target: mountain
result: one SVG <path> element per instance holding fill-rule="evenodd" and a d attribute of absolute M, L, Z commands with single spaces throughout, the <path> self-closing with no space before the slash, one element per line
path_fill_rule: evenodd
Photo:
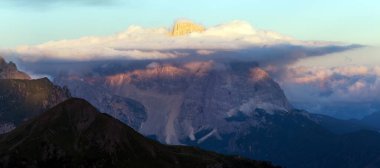
<path fill-rule="evenodd" d="M 0 79 L 31 79 L 31 77 L 25 73 L 17 70 L 17 66 L 12 62 L 7 63 L 0 55 Z"/>
<path fill-rule="evenodd" d="M 187 144 L 222 153 L 231 154 L 231 153 L 251 158 L 255 158 L 261 160 L 269 160 L 276 164 L 282 165 L 286 167 L 299 168 L 329 167 L 342 168 L 371 167 L 380 167 L 380 143 L 379 145 L 380 135 L 377 131 L 363 130 L 352 132 L 345 134 L 337 134 L 332 132 L 315 122 L 309 114 L 297 110 L 293 110 L 286 113 L 276 113 L 271 115 L 263 111 L 258 111 L 257 115 L 248 118 L 247 121 L 258 120 L 262 120 L 267 121 L 258 125 L 249 125 L 250 122 L 240 122 L 240 129 L 234 133 L 228 134 L 221 134 L 215 138 L 209 138 L 201 142 L 186 141 Z M 200 137 L 207 136 L 207 132 L 196 135 Z"/>
<path fill-rule="evenodd" d="M 178 146 L 167 146 L 146 138 L 133 130 L 133 129 L 108 115 L 98 112 L 96 108 L 92 106 L 83 99 L 72 98 L 56 106 L 34 119 L 29 121 L 17 128 L 13 131 L 0 137 L 0 165 L 5 168 L 10 167 L 64 167 L 68 168 L 73 167 L 122 167 L 139 168 L 143 167 L 168 168 L 173 167 L 190 168 L 197 167 L 240 168 L 268 168 L 273 167 L 268 163 L 249 160 L 237 157 L 233 157 L 223 156 L 215 153 L 203 151 L 197 148 Z"/>
<path fill-rule="evenodd" d="M 166 61 L 147 61 L 113 64 L 98 64 L 89 71 L 59 76 L 54 80 L 59 84 L 68 86 L 76 97 L 85 97 L 92 92 L 100 92 L 98 96 L 102 97 L 104 91 L 111 95 L 132 99 L 141 103 L 145 108 L 146 118 L 136 130 L 146 136 L 168 144 L 182 144 L 200 147 L 209 150 L 227 154 L 236 154 L 253 159 L 270 160 L 276 164 L 294 168 L 335 167 L 379 167 L 380 148 L 377 142 L 380 136 L 376 131 L 362 131 L 362 125 L 358 125 L 351 128 L 345 128 L 349 123 L 324 116 L 313 115 L 301 110 L 296 110 L 292 108 L 279 85 L 263 70 L 255 62 L 243 61 L 193 61 L 185 60 L 176 62 Z M 77 89 L 83 87 L 89 90 Z"/>
<path fill-rule="evenodd" d="M 14 127 L 18 125 L 24 121 L 29 119 L 41 113 L 46 110 L 70 97 L 70 94 L 68 90 L 55 85 L 46 78 L 31 80 L 2 79 L 0 79 L 0 128 L 1 132 L 5 132 Z"/>
<path fill-rule="evenodd" d="M 339 119 L 325 115 L 319 114 L 310 114 L 312 120 L 314 121 L 325 128 L 335 133 L 342 134 L 346 133 L 350 133 L 358 131 L 365 130 L 380 131 L 380 112 L 375 112 L 371 114 L 366 116 L 361 119 Z"/>
<path fill-rule="evenodd" d="M 91 83 L 87 81 L 92 79 L 71 76 L 69 83 L 64 84 L 71 86 L 70 91 L 74 97 L 80 97 L 85 99 L 88 101 L 101 111 L 105 111 L 110 115 L 126 123 L 131 127 L 135 129 L 139 129 L 142 123 L 146 121 L 147 118 L 146 107 L 139 102 L 129 98 L 116 95 L 111 93 L 103 86 L 95 81 Z M 59 84 L 63 84 L 63 81 L 59 81 L 60 78 L 58 78 L 54 81 Z"/>
<path fill-rule="evenodd" d="M 0 134 L 7 132 L 13 129 L 24 121 L 29 119 L 37 115 L 70 97 L 69 91 L 65 88 L 60 87 L 55 85 L 46 78 L 31 80 L 26 74 L 15 69 L 16 66 L 12 63 L 7 64 L 0 57 L 0 71 L 0 76 L 8 78 L 0 78 Z"/>
<path fill-rule="evenodd" d="M 338 119 L 345 120 L 359 120 L 364 117 L 369 115 L 372 114 L 374 109 L 380 109 L 380 104 L 378 101 L 374 100 L 375 101 L 365 102 L 349 102 L 351 101 L 345 102 L 335 102 L 337 101 L 326 102 L 320 101 L 316 102 L 292 101 L 292 105 L 298 109 L 305 109 L 312 113 L 322 114 L 324 115 L 331 116 Z"/>
<path fill-rule="evenodd" d="M 238 120 L 243 117 L 255 115 L 254 109 L 264 109 L 269 113 L 277 112 L 286 113 L 291 107 L 278 84 L 271 79 L 266 72 L 259 68 L 255 62 L 232 62 L 198 61 L 186 62 L 147 62 L 123 72 L 113 73 L 109 73 L 109 70 L 98 69 L 91 75 L 73 75 L 61 76 L 55 79 L 56 83 L 62 86 L 67 86 L 71 91 L 73 95 L 78 97 L 87 98 L 92 92 L 99 93 L 98 99 L 103 99 L 100 97 L 107 97 L 110 93 L 117 96 L 130 98 L 139 102 L 145 106 L 146 118 L 137 129 L 141 133 L 148 136 L 153 137 L 161 142 L 172 144 L 181 144 L 181 140 L 190 138 L 194 141 L 202 141 L 194 136 L 196 133 L 212 130 L 212 136 L 218 136 L 218 134 L 227 134 L 235 132 L 239 129 L 240 125 L 231 121 Z M 94 102 L 101 109 L 104 105 Z M 263 121 L 251 121 L 258 124 Z M 100 66 L 108 69 L 109 66 Z M 84 87 L 88 89 L 76 89 Z M 105 91 L 109 94 L 100 93 Z"/>
<path fill-rule="evenodd" d="M 363 130 L 370 130 L 374 131 L 378 130 L 376 127 L 370 124 L 366 124 L 365 122 L 361 122 L 358 120 L 353 119 L 349 120 L 346 120 L 334 118 L 326 115 L 318 114 L 310 114 L 311 119 L 318 124 L 327 129 L 335 133 L 340 134 L 350 133 Z"/>

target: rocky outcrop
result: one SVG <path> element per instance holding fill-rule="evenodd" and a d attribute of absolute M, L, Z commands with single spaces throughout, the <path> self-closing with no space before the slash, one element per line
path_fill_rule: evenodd
<path fill-rule="evenodd" d="M 27 80 L 31 79 L 30 76 L 25 73 L 18 70 L 16 65 L 12 62 L 7 63 L 0 55 L 0 79 L 23 79 Z"/>
<path fill-rule="evenodd" d="M 194 32 L 198 32 L 199 33 L 205 31 L 205 28 L 203 26 L 199 25 L 187 20 L 178 20 L 174 25 L 172 29 L 171 35 L 174 36 L 182 36 L 190 34 Z"/>

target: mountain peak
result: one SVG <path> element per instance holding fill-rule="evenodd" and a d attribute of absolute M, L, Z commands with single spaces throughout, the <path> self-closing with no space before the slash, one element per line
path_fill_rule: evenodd
<path fill-rule="evenodd" d="M 31 78 L 30 76 L 25 73 L 18 70 L 16 64 L 12 62 L 7 63 L 4 58 L 0 56 L 0 79 L 23 79 L 30 80 Z"/>
<path fill-rule="evenodd" d="M 189 20 L 185 20 L 184 19 L 176 21 L 173 27 L 171 35 L 174 36 L 182 36 L 190 34 L 194 32 L 201 32 L 205 31 L 205 29 L 202 25 L 196 24 Z"/>
<path fill-rule="evenodd" d="M 264 80 L 268 78 L 270 78 L 267 72 L 260 68 L 252 68 L 250 71 L 250 75 L 252 80 L 257 81 Z"/>
<path fill-rule="evenodd" d="M 99 123 L 94 123 L 99 116 L 100 118 L 104 117 L 98 110 L 85 100 L 80 98 L 69 98 L 63 102 L 44 113 L 38 118 L 41 122 L 38 123 L 45 123 L 47 127 L 50 127 L 50 124 L 59 123 L 62 118 L 66 121 L 63 121 L 67 127 L 71 127 L 76 131 L 80 132 L 84 131 L 88 129 L 90 125 L 95 124 L 101 124 Z M 101 125 L 105 127 L 108 124 Z M 106 123 L 109 121 L 102 121 Z M 103 119 L 109 119 L 107 117 Z"/>

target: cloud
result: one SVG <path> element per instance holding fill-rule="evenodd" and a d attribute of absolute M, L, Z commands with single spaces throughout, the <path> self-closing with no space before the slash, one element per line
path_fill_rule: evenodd
<path fill-rule="evenodd" d="M 293 67 L 289 68 L 286 74 L 281 82 L 283 86 L 289 92 L 290 98 L 297 101 L 299 100 L 306 101 L 313 101 L 317 102 L 323 100 L 343 102 L 341 101 L 350 102 L 380 101 L 377 94 L 380 93 L 380 74 L 379 72 L 380 66 L 365 66 L 351 65 L 353 66 L 333 67 L 328 68 L 324 67 Z M 300 91 L 303 89 L 307 90 L 306 92 Z M 298 90 L 294 90 L 294 88 L 298 88 Z"/>
<path fill-rule="evenodd" d="M 362 80 L 358 81 L 355 82 L 355 83 L 348 87 L 348 89 L 351 93 L 355 92 L 359 92 L 363 90 L 367 85 L 367 82 Z"/>
<path fill-rule="evenodd" d="M 311 112 L 324 114 L 345 119 L 360 118 L 378 110 L 380 106 L 380 98 L 377 93 L 380 93 L 380 73 L 379 54 L 380 48 L 376 47 L 363 47 L 353 50 L 333 53 L 315 57 L 304 57 L 295 62 L 286 64 L 285 66 L 279 66 L 269 65 L 265 67 L 279 83 L 290 101 L 296 108 L 305 109 Z"/>
<path fill-rule="evenodd" d="M 370 69 L 368 67 L 362 66 L 353 66 L 355 67 L 350 66 L 348 67 L 341 67 L 335 68 L 332 70 L 338 73 L 346 76 L 350 76 L 365 75 L 369 74 L 370 72 Z M 374 69 L 371 69 L 372 72 L 371 73 L 373 73 L 375 72 Z"/>
<path fill-rule="evenodd" d="M 294 59 L 305 56 L 306 48 L 310 48 L 306 54 L 315 55 L 320 55 L 326 53 L 334 52 L 340 47 L 346 47 L 339 44 L 324 42 L 301 41 L 275 32 L 258 29 L 244 21 L 233 21 L 228 23 L 208 28 L 203 33 L 193 33 L 189 35 L 176 37 L 170 36 L 170 29 L 166 28 L 145 28 L 138 26 L 131 26 L 125 31 L 109 36 L 98 37 L 94 36 L 70 40 L 51 41 L 43 44 L 31 46 L 22 46 L 4 51 L 7 54 L 16 55 L 25 61 L 35 61 L 48 59 L 67 60 L 75 60 L 79 61 L 88 60 L 111 59 L 156 59 L 179 58 L 191 55 L 221 55 L 220 52 L 227 54 L 232 51 L 234 55 L 243 55 L 256 56 L 265 52 L 269 55 L 267 59 L 279 59 L 285 52 L 293 56 L 285 59 Z M 277 58 L 272 58 L 274 54 Z M 270 48 L 276 48 L 274 51 Z"/>

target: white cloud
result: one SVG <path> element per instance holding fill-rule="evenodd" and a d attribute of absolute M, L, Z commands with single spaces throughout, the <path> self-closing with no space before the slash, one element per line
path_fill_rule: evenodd
<path fill-rule="evenodd" d="M 378 97 L 378 93 L 380 93 L 380 73 L 379 75 L 380 66 L 367 66 L 351 65 L 353 66 L 333 67 L 308 67 L 302 66 L 289 68 L 282 82 L 281 82 L 286 91 L 291 95 L 291 99 L 297 100 L 304 99 L 305 102 L 308 99 L 314 101 L 320 99 L 327 99 L 331 101 L 346 101 L 350 102 L 371 101 L 380 100 Z M 291 88 L 307 88 L 309 93 L 301 92 Z M 308 95 L 311 97 L 304 98 Z"/>
<path fill-rule="evenodd" d="M 210 55 L 216 50 L 236 50 L 248 48 L 254 46 L 278 44 L 313 45 L 316 43 L 310 42 L 303 42 L 281 34 L 274 32 L 257 29 L 252 26 L 247 22 L 241 21 L 232 21 L 232 22 L 208 28 L 203 33 L 193 33 L 187 36 L 173 37 L 169 35 L 170 30 L 166 28 L 145 28 L 138 26 L 131 26 L 125 31 L 114 35 L 101 37 L 86 37 L 70 40 L 53 41 L 38 45 L 32 46 L 22 46 L 6 51 L 9 53 L 20 55 L 23 60 L 32 61 L 49 58 L 51 59 L 70 60 L 113 59 L 111 58 L 144 59 L 171 58 L 185 56 L 188 54 L 186 53 L 173 52 L 168 50 L 192 49 L 197 50 L 198 55 Z"/>

